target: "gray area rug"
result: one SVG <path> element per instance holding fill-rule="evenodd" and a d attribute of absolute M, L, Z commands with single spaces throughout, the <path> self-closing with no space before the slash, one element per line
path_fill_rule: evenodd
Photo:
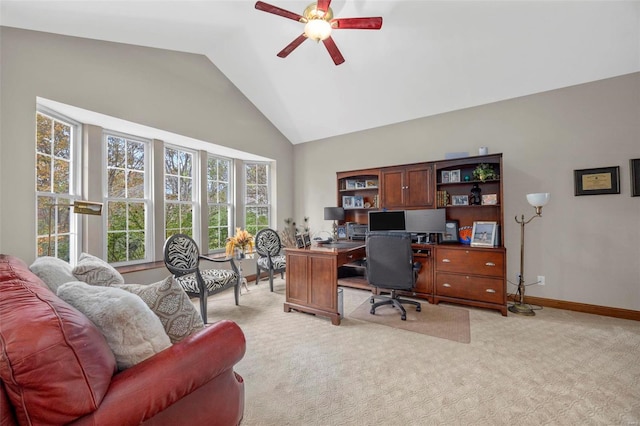
<path fill-rule="evenodd" d="M 375 315 L 370 314 L 371 304 L 367 298 L 357 309 L 347 315 L 353 319 L 362 320 L 386 326 L 450 340 L 462 343 L 470 343 L 471 336 L 468 310 L 432 305 L 425 301 L 421 301 L 421 311 L 417 313 L 413 305 L 406 305 L 406 321 L 401 320 L 400 311 L 389 305 L 377 307 Z"/>

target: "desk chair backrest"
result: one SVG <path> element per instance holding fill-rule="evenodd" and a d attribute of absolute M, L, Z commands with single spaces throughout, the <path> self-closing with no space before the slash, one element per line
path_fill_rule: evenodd
<path fill-rule="evenodd" d="M 409 290 L 414 286 L 415 278 L 415 271 L 413 261 L 413 253 L 411 245 L 411 234 L 402 232 L 389 232 L 377 231 L 368 233 L 366 239 L 367 278 L 370 284 L 377 287 L 388 289 L 404 289 Z"/>

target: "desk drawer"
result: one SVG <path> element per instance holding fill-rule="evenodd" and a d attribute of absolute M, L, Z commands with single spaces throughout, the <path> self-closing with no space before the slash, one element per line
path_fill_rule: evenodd
<path fill-rule="evenodd" d="M 443 296 L 452 297 L 500 304 L 504 303 L 504 280 L 495 278 L 482 277 L 460 274 L 436 273 L 436 295 Z"/>
<path fill-rule="evenodd" d="M 438 248 L 436 255 L 436 271 L 456 272 L 475 275 L 475 274 L 482 275 L 500 277 L 504 276 L 504 252 L 500 251 L 465 249 L 446 249 Z"/>
<path fill-rule="evenodd" d="M 366 250 L 364 246 L 354 250 L 350 250 L 350 251 L 338 254 L 337 262 L 338 266 L 341 266 L 348 263 L 352 262 L 356 260 L 363 259 L 366 255 Z"/>

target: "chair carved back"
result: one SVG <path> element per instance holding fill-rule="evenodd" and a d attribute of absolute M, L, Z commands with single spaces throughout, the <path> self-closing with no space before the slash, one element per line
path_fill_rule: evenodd
<path fill-rule="evenodd" d="M 255 249 L 257 253 L 261 256 L 265 257 L 269 256 L 273 257 L 279 254 L 282 248 L 281 240 L 277 232 L 272 229 L 268 228 L 260 231 L 256 234 L 255 241 Z"/>
<path fill-rule="evenodd" d="M 173 274 L 180 275 L 188 274 L 197 271 L 199 263 L 199 250 L 197 245 L 193 239 L 187 235 L 183 234 L 175 234 L 168 239 L 165 245 L 164 260 L 167 267 Z"/>

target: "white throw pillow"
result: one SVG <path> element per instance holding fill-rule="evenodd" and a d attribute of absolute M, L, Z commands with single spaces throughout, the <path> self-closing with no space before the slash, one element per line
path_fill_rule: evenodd
<path fill-rule="evenodd" d="M 159 318 L 164 327 L 166 332 L 173 343 L 181 340 L 194 332 L 204 328 L 203 320 L 188 296 L 178 283 L 174 280 L 173 276 L 169 276 L 165 280 L 151 284 L 142 285 L 140 284 L 130 284 L 114 285 L 114 287 L 123 289 L 139 296 Z"/>
<path fill-rule="evenodd" d="M 83 252 L 80 256 L 78 263 L 73 269 L 73 274 L 76 278 L 76 279 L 92 285 L 107 286 L 114 284 L 124 284 L 124 279 L 120 273 L 107 262 L 95 256 Z"/>
<path fill-rule="evenodd" d="M 82 282 L 75 281 L 61 285 L 57 292 L 58 296 L 73 306 L 90 319 L 101 331 L 115 356 L 117 364 L 119 370 L 123 370 L 136 364 L 171 346 L 170 340 L 157 316 L 150 309 L 141 298 L 124 290 L 110 287 L 92 286 Z"/>
<path fill-rule="evenodd" d="M 54 257 L 45 256 L 36 259 L 31 265 L 29 269 L 43 281 L 47 284 L 51 291 L 56 292 L 59 286 L 65 283 L 78 280 L 72 273 L 73 268 L 69 263 L 61 259 Z"/>

